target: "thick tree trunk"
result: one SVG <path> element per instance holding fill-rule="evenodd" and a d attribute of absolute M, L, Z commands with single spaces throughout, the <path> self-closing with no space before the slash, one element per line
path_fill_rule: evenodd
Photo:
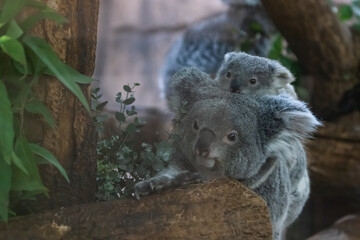
<path fill-rule="evenodd" d="M 312 102 L 316 112 L 321 113 L 331 103 L 336 102 L 341 97 L 342 93 L 353 85 L 358 69 L 360 55 L 356 55 L 357 53 L 351 31 L 338 20 L 336 16 L 332 11 L 327 0 L 309 0 L 299 1 L 277 0 L 263 0 L 262 2 L 276 26 L 288 42 L 292 50 L 296 55 L 304 68 L 314 78 Z"/>
<path fill-rule="evenodd" d="M 50 198 L 42 197 L 31 206 L 34 211 L 61 207 L 95 200 L 94 196 L 96 189 L 96 139 L 95 130 L 90 115 L 73 94 L 69 91 L 57 80 L 51 77 L 44 77 L 34 89 L 36 94 L 50 109 L 56 124 L 56 130 L 52 129 L 37 118 L 27 119 L 27 131 L 30 139 L 42 145 L 54 154 L 69 176 L 71 184 L 67 183 L 58 170 L 51 166 L 41 166 L 41 174 L 44 184 L 50 191 Z M 50 0 L 44 2 L 68 19 L 69 23 L 60 26 L 53 22 L 47 21 L 43 22 L 36 27 L 33 33 L 46 39 L 64 62 L 70 65 L 85 75 L 91 76 L 94 70 L 99 0 L 82 1 L 78 0 L 64 0 L 60 1 Z M 90 85 L 82 85 L 81 87 L 87 99 L 90 100 Z"/>
<path fill-rule="evenodd" d="M 237 181 L 226 179 L 219 179 L 209 183 L 187 186 L 183 189 L 174 189 L 142 198 L 139 202 L 134 199 L 126 199 L 115 201 L 75 206 L 42 214 L 11 219 L 8 224 L 0 224 L 0 239 L 6 240 L 15 239 L 47 239 L 75 239 L 79 240 L 104 239 L 126 239 L 130 240 L 149 239 L 180 239 L 184 240 L 203 239 L 272 239 L 272 233 L 270 219 L 265 201 Z"/>
<path fill-rule="evenodd" d="M 355 82 L 359 81 L 358 77 L 360 53 L 359 46 L 359 36 L 339 21 L 328 4 L 328 0 L 305 0 L 299 1 L 277 0 L 262 0 L 263 4 L 277 27 L 288 42 L 291 48 L 298 58 L 300 63 L 311 77 L 313 89 L 308 89 L 311 94 L 312 109 L 320 116 L 326 116 L 329 109 L 338 107 L 337 103 L 345 91 L 353 86 Z M 304 239 L 307 235 L 302 235 L 305 230 L 317 231 L 329 225 L 340 217 L 350 213 L 360 211 L 360 207 L 358 203 L 360 199 L 360 163 L 359 159 L 360 153 L 360 114 L 356 112 L 342 117 L 333 123 L 324 123 L 324 127 L 317 133 L 316 139 L 309 143 L 309 155 L 308 160 L 312 187 L 311 196 L 303 215 L 307 219 L 301 222 L 305 226 L 301 226 L 296 230 L 293 239 Z"/>

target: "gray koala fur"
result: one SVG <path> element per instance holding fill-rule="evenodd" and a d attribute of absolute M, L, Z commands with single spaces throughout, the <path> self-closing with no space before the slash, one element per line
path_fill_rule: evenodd
<path fill-rule="evenodd" d="M 218 87 L 208 75 L 194 68 L 186 68 L 179 71 L 173 78 L 173 85 L 174 95 L 171 99 L 174 110 L 182 106 L 182 102 L 186 101 L 187 112 L 177 127 L 178 140 L 174 142 L 176 150 L 168 167 L 153 178 L 135 184 L 135 195 L 138 199 L 142 195 L 163 189 L 182 185 L 201 180 L 208 180 L 225 176 L 238 180 L 257 193 L 266 201 L 271 217 L 273 229 L 273 239 L 279 239 L 284 228 L 294 221 L 301 211 L 309 195 L 309 180 L 306 163 L 306 154 L 304 150 L 303 143 L 320 124 L 304 103 L 284 95 L 251 96 L 231 93 Z"/>
<path fill-rule="evenodd" d="M 255 55 L 266 56 L 271 46 L 272 37 L 276 31 L 270 19 L 261 5 L 260 1 L 244 0 L 223 0 L 229 4 L 228 11 L 224 13 L 198 22 L 192 25 L 172 44 L 161 69 L 159 82 L 161 89 L 166 97 L 172 95 L 170 80 L 177 71 L 184 67 L 195 67 L 215 77 L 226 53 L 240 48 L 242 44 L 251 39 L 248 52 Z M 257 23 L 261 27 L 261 31 L 256 31 L 251 27 L 253 23 Z"/>
<path fill-rule="evenodd" d="M 264 94 L 277 95 L 283 93 L 288 94 L 296 99 L 297 97 L 293 87 L 290 83 L 294 81 L 295 79 L 291 72 L 277 61 L 261 57 L 251 55 L 241 52 L 230 52 L 225 54 L 223 63 L 217 73 L 216 80 L 220 85 L 221 88 L 242 94 Z"/>

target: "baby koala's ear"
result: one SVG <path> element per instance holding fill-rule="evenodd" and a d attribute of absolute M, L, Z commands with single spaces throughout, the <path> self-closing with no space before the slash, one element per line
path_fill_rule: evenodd
<path fill-rule="evenodd" d="M 174 75 L 171 80 L 171 93 L 168 100 L 169 109 L 177 113 L 180 108 L 182 108 L 185 104 L 185 107 L 189 107 L 191 105 L 200 98 L 201 89 L 206 89 L 211 85 L 213 81 L 209 75 L 196 68 L 190 67 L 186 68 L 183 68 L 178 71 Z"/>
<path fill-rule="evenodd" d="M 224 62 L 228 62 L 232 60 L 236 55 L 236 52 L 229 52 L 225 54 L 224 57 Z"/>
<path fill-rule="evenodd" d="M 295 80 L 295 78 L 291 72 L 286 68 L 279 63 L 279 62 L 271 60 L 270 65 L 270 71 L 272 72 L 273 80 L 274 87 L 278 88 L 282 88 L 284 87 Z"/>

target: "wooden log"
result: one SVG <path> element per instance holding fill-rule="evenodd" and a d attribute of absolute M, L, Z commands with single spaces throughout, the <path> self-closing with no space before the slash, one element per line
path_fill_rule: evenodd
<path fill-rule="evenodd" d="M 340 239 L 355 240 L 360 239 L 360 214 L 355 214 L 357 215 L 349 215 L 342 218 L 335 223 L 335 224 L 328 228 L 322 231 L 307 239 L 308 240 L 323 240 Z"/>
<path fill-rule="evenodd" d="M 72 239 L 80 240 L 85 239 L 126 239 L 130 240 L 139 239 L 180 239 L 184 240 L 203 239 L 272 239 L 272 232 L 269 214 L 264 200 L 237 181 L 224 178 L 203 184 L 188 185 L 183 188 L 173 189 L 145 197 L 138 201 L 134 199 L 125 199 L 109 202 L 93 203 L 75 206 L 34 215 L 18 217 L 11 219 L 8 224 L 0 223 L 0 240 L 21 239 L 25 240 Z"/>

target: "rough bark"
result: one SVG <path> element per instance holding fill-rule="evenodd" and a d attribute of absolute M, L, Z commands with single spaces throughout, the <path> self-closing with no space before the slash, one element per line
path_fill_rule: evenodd
<path fill-rule="evenodd" d="M 134 199 L 126 199 L 115 201 L 80 205 L 36 215 L 14 218 L 7 224 L 0 224 L 0 239 L 39 239 L 78 239 L 129 239 L 180 239 L 184 240 L 203 239 L 272 239 L 270 218 L 264 200 L 238 182 L 230 179 L 219 179 L 209 183 L 193 185 L 189 185 L 182 189 L 174 189 L 142 198 L 139 202 Z"/>
<path fill-rule="evenodd" d="M 357 54 L 351 31 L 337 19 L 336 15 L 332 11 L 327 0 L 309 0 L 299 1 L 277 0 L 263 0 L 262 2 L 276 26 L 288 42 L 292 50 L 296 55 L 302 65 L 313 78 L 313 91 L 312 102 L 316 111 L 321 114 L 328 105 L 339 100 L 343 92 L 352 86 L 358 70 L 360 55 Z"/>
<path fill-rule="evenodd" d="M 340 239 L 355 240 L 360 239 L 360 214 L 356 214 L 358 215 L 350 215 L 346 216 L 339 220 L 333 225 L 329 228 L 324 230 L 309 238 L 307 239 L 310 240 L 323 240 Z"/>
<path fill-rule="evenodd" d="M 26 122 L 27 134 L 32 141 L 42 145 L 54 154 L 60 163 L 68 173 L 71 183 L 67 183 L 58 170 L 51 166 L 41 166 L 41 174 L 43 182 L 50 191 L 50 198 L 41 197 L 31 206 L 34 211 L 55 208 L 93 201 L 96 188 L 96 139 L 95 130 L 89 114 L 73 94 L 69 91 L 57 80 L 51 77 L 43 77 L 34 90 L 36 94 L 50 109 L 56 125 L 56 129 L 52 129 L 45 123 L 36 118 L 29 116 Z M 85 75 L 91 76 L 94 71 L 98 12 L 99 0 L 84 1 L 76 0 L 43 0 L 46 4 L 68 19 L 69 23 L 62 25 L 49 21 L 45 21 L 38 25 L 33 33 L 44 38 L 53 48 L 61 59 Z M 88 101 L 90 100 L 90 85 L 82 85 L 81 87 Z"/>

